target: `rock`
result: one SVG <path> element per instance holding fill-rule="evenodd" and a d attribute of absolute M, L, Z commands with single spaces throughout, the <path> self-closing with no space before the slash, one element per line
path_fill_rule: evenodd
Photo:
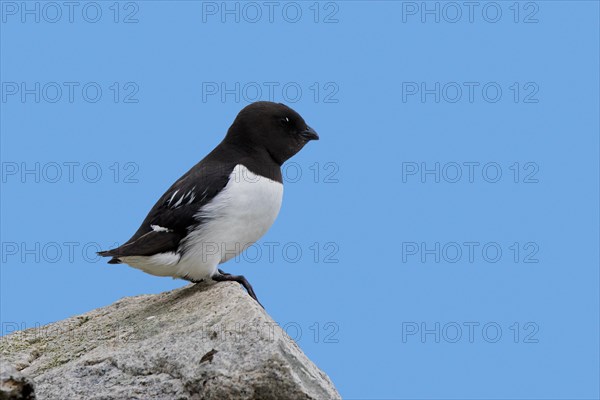
<path fill-rule="evenodd" d="M 38 400 L 57 399 L 265 399 L 340 399 L 339 395 L 329 378 L 310 361 L 297 345 L 237 283 L 224 282 L 212 285 L 193 285 L 156 295 L 146 295 L 121 299 L 112 305 L 42 327 L 15 332 L 0 339 L 0 356 L 20 369 L 20 373 L 33 379 Z M 22 375 L 15 375 L 16 370 L 6 369 L 20 383 Z"/>
<path fill-rule="evenodd" d="M 18 371 L 14 367 L 4 360 L 0 360 L 0 400 L 34 400 L 35 398 L 33 382 Z"/>

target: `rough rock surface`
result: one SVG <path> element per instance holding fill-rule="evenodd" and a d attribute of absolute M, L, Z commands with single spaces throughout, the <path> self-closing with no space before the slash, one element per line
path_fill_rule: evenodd
<path fill-rule="evenodd" d="M 18 371 L 6 361 L 0 360 L 0 400 L 33 400 L 35 399 L 33 382 Z"/>
<path fill-rule="evenodd" d="M 215 285 L 193 285 L 156 295 L 147 295 L 121 299 L 112 305 L 42 327 L 17 332 L 0 338 L 0 356 L 20 371 L 19 378 L 30 377 L 34 380 L 37 399 L 239 399 L 313 399 L 324 400 L 341 398 L 329 378 L 308 359 L 291 338 L 235 283 L 220 283 Z"/>

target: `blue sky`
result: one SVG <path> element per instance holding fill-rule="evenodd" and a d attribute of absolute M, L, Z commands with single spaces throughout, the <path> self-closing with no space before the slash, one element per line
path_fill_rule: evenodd
<path fill-rule="evenodd" d="M 122 265 L 108 265 L 93 254 L 127 240 L 165 189 L 219 143 L 239 109 L 257 99 L 284 102 L 297 110 L 322 136 L 284 166 L 285 194 L 280 217 L 264 238 L 246 254 L 223 268 L 247 276 L 269 313 L 334 381 L 344 398 L 590 399 L 599 397 L 599 226 L 598 3 L 593 1 L 483 2 L 470 6 L 454 2 L 241 2 L 158 1 L 78 3 L 71 8 L 60 3 L 1 1 L 1 178 L 1 334 L 55 321 L 115 302 L 120 297 L 171 290 L 186 283 L 148 275 Z"/>

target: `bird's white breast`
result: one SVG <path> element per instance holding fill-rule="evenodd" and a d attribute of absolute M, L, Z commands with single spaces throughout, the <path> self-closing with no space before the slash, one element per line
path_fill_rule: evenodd
<path fill-rule="evenodd" d="M 236 256 L 263 236 L 274 222 L 280 210 L 283 193 L 283 184 L 253 173 L 244 166 L 240 164 L 233 169 L 227 185 L 217 196 L 197 213 L 196 218 L 202 222 L 197 230 L 191 232 L 183 244 L 184 253 L 178 267 L 182 274 L 191 277 L 210 276 L 215 272 L 217 265 L 226 261 Z"/>

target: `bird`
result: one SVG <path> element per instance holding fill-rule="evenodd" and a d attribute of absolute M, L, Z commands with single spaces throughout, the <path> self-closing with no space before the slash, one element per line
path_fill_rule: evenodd
<path fill-rule="evenodd" d="M 129 240 L 119 247 L 97 253 L 102 257 L 111 257 L 109 264 L 125 264 L 153 275 L 187 280 L 194 283 L 206 281 L 235 281 L 242 285 L 253 299 L 261 305 L 252 287 L 244 276 L 229 274 L 220 269 L 219 265 L 237 256 L 261 238 L 273 224 L 281 208 L 283 193 L 283 182 L 281 168 L 284 162 L 299 152 L 308 142 L 319 139 L 317 132 L 307 124 L 301 115 L 285 104 L 265 101 L 248 104 L 237 115 L 222 141 L 207 155 L 176 181 L 159 199 L 149 212 L 138 229 Z"/>

